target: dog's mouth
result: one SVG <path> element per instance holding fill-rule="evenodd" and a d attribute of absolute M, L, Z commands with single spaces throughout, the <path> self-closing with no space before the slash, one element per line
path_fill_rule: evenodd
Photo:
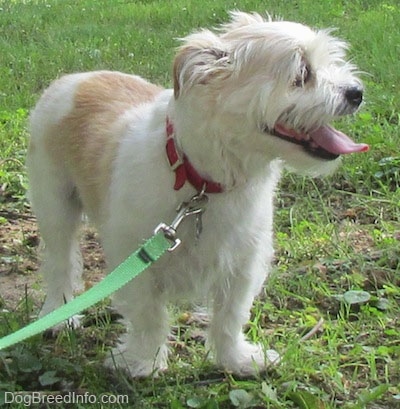
<path fill-rule="evenodd" d="M 346 154 L 360 152 L 364 152 L 369 150 L 369 146 L 366 144 L 359 144 L 343 133 L 328 125 L 322 126 L 310 132 L 301 132 L 277 123 L 271 133 L 276 136 L 287 141 L 301 146 L 310 154 L 319 158 L 327 160 L 333 160 L 337 158 L 342 154 Z"/>

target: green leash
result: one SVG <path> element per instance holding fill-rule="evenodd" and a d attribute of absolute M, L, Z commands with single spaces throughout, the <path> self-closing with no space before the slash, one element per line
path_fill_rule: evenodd
<path fill-rule="evenodd" d="M 0 350 L 4 349 L 42 332 L 62 322 L 86 309 L 115 292 L 143 271 L 154 261 L 158 260 L 168 249 L 171 245 L 170 241 L 160 232 L 145 242 L 143 246 L 130 256 L 113 271 L 97 284 L 84 293 L 34 322 L 23 328 L 1 339 L 0 340 Z"/>
<path fill-rule="evenodd" d="M 42 332 L 62 322 L 92 306 L 121 288 L 141 273 L 168 251 L 172 251 L 176 249 L 181 242 L 176 236 L 176 231 L 179 225 L 187 216 L 194 215 L 199 218 L 205 210 L 208 198 L 203 191 L 191 198 L 189 202 L 184 202 L 179 206 L 177 215 L 173 222 L 169 225 L 162 223 L 155 229 L 154 235 L 150 238 L 137 250 L 118 266 L 114 271 L 109 274 L 101 281 L 90 289 L 62 306 L 34 322 L 7 336 L 0 339 L 0 351 Z"/>

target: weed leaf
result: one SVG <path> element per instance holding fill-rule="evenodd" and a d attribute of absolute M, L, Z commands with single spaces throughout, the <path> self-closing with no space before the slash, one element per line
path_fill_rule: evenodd
<path fill-rule="evenodd" d="M 389 386 L 386 384 L 382 384 L 370 390 L 364 391 L 361 393 L 358 399 L 361 405 L 365 405 L 376 400 L 382 396 L 388 390 Z"/>
<path fill-rule="evenodd" d="M 192 397 L 194 398 L 189 398 L 186 403 L 189 408 L 195 408 L 193 409 L 200 408 L 204 405 L 204 399 L 201 399 L 197 397 Z"/>
<path fill-rule="evenodd" d="M 16 354 L 16 358 L 18 363 L 18 367 L 20 371 L 26 373 L 30 373 L 38 371 L 42 368 L 42 365 L 39 359 L 28 351 L 21 351 Z"/>
<path fill-rule="evenodd" d="M 262 392 L 265 396 L 269 402 L 277 402 L 278 400 L 278 398 L 275 390 L 265 382 L 262 382 Z"/>
<path fill-rule="evenodd" d="M 375 305 L 378 310 L 382 311 L 386 311 L 390 309 L 391 304 L 389 300 L 385 298 L 380 298 L 376 303 Z"/>
<path fill-rule="evenodd" d="M 296 405 L 297 404 L 300 409 L 325 409 L 325 405 L 324 404 L 320 399 L 309 392 L 305 391 L 295 391 L 297 392 L 292 392 L 288 394 L 289 399 L 293 401 Z"/>
<path fill-rule="evenodd" d="M 184 409 L 183 405 L 181 403 L 178 399 L 174 399 L 171 403 L 171 409 Z"/>
<path fill-rule="evenodd" d="M 343 296 L 343 301 L 350 305 L 358 304 L 362 304 L 367 302 L 370 300 L 371 296 L 368 292 L 364 291 L 350 290 L 346 292 L 345 292 Z"/>
<path fill-rule="evenodd" d="M 53 385 L 61 380 L 61 378 L 56 376 L 56 371 L 47 371 L 39 377 L 39 381 L 42 386 L 49 386 Z"/>
<path fill-rule="evenodd" d="M 248 392 L 243 389 L 237 389 L 229 392 L 229 397 L 231 401 L 232 404 L 236 407 L 244 408 L 247 407 L 252 400 L 252 397 Z"/>

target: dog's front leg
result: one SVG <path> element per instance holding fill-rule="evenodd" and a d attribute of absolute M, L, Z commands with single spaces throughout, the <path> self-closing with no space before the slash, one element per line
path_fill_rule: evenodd
<path fill-rule="evenodd" d="M 215 354 L 215 358 L 218 365 L 224 369 L 243 376 L 256 374 L 263 370 L 270 364 L 279 360 L 279 354 L 273 350 L 264 350 L 261 344 L 253 344 L 246 340 L 242 331 L 243 325 L 249 320 L 249 312 L 253 302 L 255 294 L 255 285 L 254 280 L 261 281 L 250 274 L 239 272 L 240 273 L 230 275 L 217 289 L 215 293 L 213 312 L 213 316 L 209 331 L 209 344 L 211 351 Z"/>
<path fill-rule="evenodd" d="M 113 298 L 113 304 L 123 316 L 127 325 L 127 332 L 120 340 L 120 345 L 113 349 L 106 361 L 106 366 L 115 367 L 125 370 L 131 377 L 144 377 L 150 375 L 157 376 L 158 372 L 167 369 L 168 350 L 166 344 L 167 337 L 169 330 L 166 303 L 161 294 L 154 288 L 152 278 L 148 271 L 117 292 Z"/>

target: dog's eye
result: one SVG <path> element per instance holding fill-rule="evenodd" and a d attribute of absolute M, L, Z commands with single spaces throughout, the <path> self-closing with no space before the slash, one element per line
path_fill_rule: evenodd
<path fill-rule="evenodd" d="M 308 67 L 305 63 L 301 65 L 301 68 L 299 73 L 294 82 L 294 86 L 299 87 L 303 87 L 309 80 L 311 76 L 311 70 L 309 66 Z"/>

